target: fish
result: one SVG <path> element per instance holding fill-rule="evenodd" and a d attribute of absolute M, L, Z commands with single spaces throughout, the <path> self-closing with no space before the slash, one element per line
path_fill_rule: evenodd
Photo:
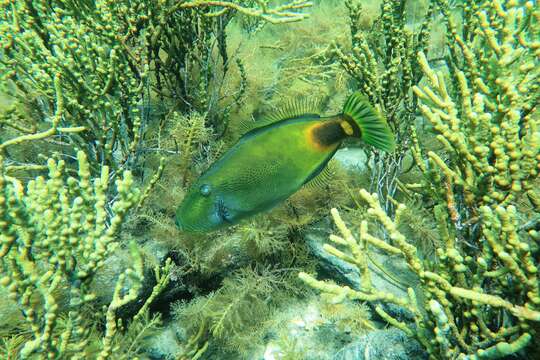
<path fill-rule="evenodd" d="M 205 233 L 236 224 L 242 220 L 270 209 L 282 202 L 319 175 L 327 165 L 346 138 L 357 138 L 378 149 L 388 152 L 394 151 L 395 143 L 394 136 L 386 121 L 360 92 L 355 92 L 347 98 L 341 114 L 330 116 L 323 116 L 304 105 L 297 103 L 271 114 L 261 125 L 245 133 L 239 140 L 192 183 L 176 212 L 176 225 L 181 232 L 192 233 Z"/>

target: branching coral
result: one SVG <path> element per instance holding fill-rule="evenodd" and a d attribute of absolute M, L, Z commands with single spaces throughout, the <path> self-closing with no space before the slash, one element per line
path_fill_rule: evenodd
<path fill-rule="evenodd" d="M 196 111 L 207 114 L 208 119 L 213 128 L 221 133 L 226 130 L 231 108 L 240 104 L 245 93 L 246 81 L 243 59 L 228 50 L 227 27 L 236 14 L 241 14 L 253 20 L 278 24 L 299 21 L 309 16 L 301 10 L 313 5 L 308 1 L 298 0 L 270 7 L 266 1 L 254 1 L 250 0 L 237 2 L 200 0 L 190 1 L 180 1 L 170 0 L 152 5 L 145 28 L 150 33 L 147 48 L 150 58 L 150 69 L 155 75 L 155 86 L 153 86 L 161 100 L 166 99 L 173 102 L 174 106 L 184 111 Z M 235 88 L 224 92 L 223 84 L 229 71 L 235 64 L 240 74 L 240 83 Z"/>
<path fill-rule="evenodd" d="M 226 1 L 85 1 L 79 4 L 71 1 L 35 2 L 23 1 L 7 1 L 0 3 L 0 93 L 9 97 L 8 107 L 0 109 L 0 126 L 8 128 L 13 132 L 1 136 L 40 140 L 54 136 L 54 145 L 61 147 L 61 152 L 69 153 L 72 148 L 84 149 L 92 164 L 106 164 L 114 168 L 134 165 L 148 119 L 146 108 L 155 89 L 162 98 L 165 89 L 183 109 L 210 112 L 214 120 L 214 109 L 220 98 L 218 81 L 222 81 L 229 64 L 226 46 L 225 27 L 232 17 L 228 12 L 238 12 L 267 21 L 280 23 L 300 20 L 306 17 L 300 10 L 312 5 L 307 1 L 297 1 L 273 7 L 268 6 L 265 1 L 247 2 L 242 4 Z M 244 82 L 239 91 L 229 95 L 232 99 L 231 103 L 238 103 L 243 93 Z M 214 51 L 221 55 L 223 64 L 220 72 Z M 53 110 L 58 103 L 63 103 L 62 114 L 55 114 Z M 238 66 L 242 72 L 242 63 L 237 59 Z M 13 138 L 9 145 L 19 144 Z M 213 125 L 219 127 L 217 119 Z"/>
<path fill-rule="evenodd" d="M 540 298 L 536 265 L 528 249 L 527 236 L 517 236 L 516 229 L 509 226 L 508 221 L 513 221 L 508 214 L 516 210 L 512 207 L 506 208 L 499 207 L 496 213 L 486 206 L 482 208 L 486 217 L 484 228 L 485 240 L 490 245 L 485 245 L 485 252 L 474 259 L 470 256 L 465 259 L 455 247 L 439 251 L 438 255 L 445 265 L 430 269 L 420 260 L 417 251 L 397 229 L 400 213 L 405 210 L 405 205 L 399 205 L 394 219 L 389 218 L 381 207 L 377 196 L 362 190 L 361 195 L 369 204 L 369 212 L 385 229 L 397 246 L 392 246 L 370 234 L 367 229 L 368 224 L 365 220 L 361 226 L 359 236 L 355 237 L 342 221 L 336 209 L 331 213 L 342 236 L 331 235 L 330 240 L 339 246 L 346 248 L 345 252 L 331 245 L 325 245 L 326 251 L 358 267 L 362 277 L 362 288 L 357 290 L 318 280 L 305 273 L 300 273 L 299 277 L 310 286 L 332 296 L 335 303 L 345 300 L 380 301 L 405 307 L 414 315 L 415 325 L 406 324 L 392 317 L 379 306 L 375 309 L 379 315 L 390 324 L 417 338 L 434 358 L 496 358 L 518 352 L 530 343 L 532 336 L 528 329 L 540 320 L 540 312 L 536 304 Z M 370 280 L 365 249 L 369 244 L 382 251 L 401 254 L 420 280 L 422 293 L 425 303 L 418 301 L 419 295 L 410 287 L 407 298 L 399 298 L 392 294 L 380 291 L 373 287 Z M 514 292 L 514 288 L 492 285 L 487 289 L 481 288 L 486 278 L 503 281 L 507 272 L 524 282 L 518 297 Z M 508 237 L 512 237 L 523 258 L 518 262 L 508 253 L 502 251 L 502 247 L 508 247 Z M 514 318 L 501 323 L 493 330 L 498 315 L 503 313 Z M 493 270 L 486 264 L 493 263 L 498 260 L 504 267 Z M 465 273 L 476 270 L 469 284 L 465 278 Z M 500 295 L 488 294 L 490 288 L 497 289 Z M 488 254 L 495 255 L 486 261 Z"/>
<path fill-rule="evenodd" d="M 527 348 L 536 351 L 540 318 L 540 298 L 538 268 L 538 220 L 534 212 L 538 205 L 537 185 L 540 160 L 540 137 L 538 112 L 538 42 L 540 14 L 531 1 L 521 5 L 513 1 L 489 1 L 477 5 L 475 15 L 466 22 L 463 36 L 459 35 L 451 19 L 448 23 L 450 35 L 453 40 L 451 82 L 443 73 L 432 70 L 423 52 L 417 56 L 428 84 L 413 88 L 422 103 L 420 108 L 424 116 L 432 125 L 446 153 L 430 151 L 423 157 L 420 144 L 415 140 L 414 153 L 417 164 L 424 176 L 421 184 L 407 184 L 410 190 L 421 188 L 429 190 L 438 236 L 444 246 L 436 251 L 436 263 L 424 261 L 399 228 L 406 205 L 398 204 L 393 218 L 384 211 L 377 196 L 364 190 L 360 193 L 369 206 L 368 212 L 384 230 L 385 238 L 378 238 L 370 233 L 367 220 L 363 219 L 357 237 L 346 227 L 336 209 L 332 213 L 336 224 L 342 235 L 329 238 L 339 246 L 326 245 L 327 252 L 357 266 L 362 276 L 362 289 L 353 289 L 317 280 L 304 272 L 299 276 L 309 285 L 333 296 L 337 302 L 343 298 L 387 302 L 406 307 L 414 316 L 415 324 L 408 324 L 393 317 L 378 306 L 377 313 L 390 324 L 417 338 L 433 358 L 486 359 L 498 358 L 517 353 Z M 370 281 L 365 250 L 371 245 L 385 253 L 400 254 L 419 279 L 419 287 L 408 290 L 408 297 L 401 298 L 375 289 Z M 529 212 L 515 205 L 524 201 L 530 201 Z"/>
<path fill-rule="evenodd" d="M 25 187 L 17 180 L 2 173 L 0 177 L 0 256 L 2 271 L 0 285 L 7 288 L 11 299 L 16 300 L 33 337 L 20 349 L 20 357 L 25 358 L 35 355 L 41 358 L 49 356 L 68 356 L 74 358 L 86 358 L 90 345 L 91 329 L 94 325 L 86 319 L 84 309 L 91 305 L 96 296 L 88 288 L 94 276 L 106 259 L 118 246 L 117 235 L 129 209 L 136 205 L 140 197 L 139 190 L 132 188 L 133 180 L 130 172 L 126 171 L 116 181 L 116 200 L 110 203 L 107 199 L 110 188 L 108 167 L 103 167 L 100 178 L 91 179 L 89 164 L 83 152 L 78 152 L 79 167 L 78 178 L 71 177 L 65 178 L 65 161 L 48 160 L 49 175 L 47 179 L 39 177 L 29 182 Z M 132 246 L 133 265 L 120 275 L 106 316 L 107 322 L 99 358 L 104 359 L 110 356 L 117 331 L 116 313 L 119 308 L 137 297 L 142 283 L 143 273 L 143 263 L 136 246 Z M 160 291 L 167 276 L 159 276 L 154 292 Z M 141 311 L 146 312 L 147 304 Z M 168 273 L 169 265 L 165 269 Z"/>
<path fill-rule="evenodd" d="M 305 19 L 307 15 L 298 11 L 299 10 L 312 6 L 312 2 L 304 0 L 294 0 L 286 4 L 273 7 L 269 7 L 266 0 L 243 1 L 246 3 L 256 4 L 256 7 L 244 5 L 229 1 L 194 0 L 179 4 L 179 8 L 212 7 L 221 8 L 215 12 L 207 15 L 210 16 L 216 16 L 221 15 L 230 10 L 237 11 L 245 15 L 253 17 L 259 17 L 264 20 L 275 24 L 298 21 Z"/>
<path fill-rule="evenodd" d="M 362 31 L 357 23 L 362 15 L 362 5 L 352 0 L 347 0 L 346 4 L 349 11 L 352 46 L 352 51 L 347 51 L 340 47 L 336 47 L 335 52 L 337 58 L 349 75 L 355 80 L 358 87 L 380 110 L 392 128 L 397 140 L 398 148 L 394 154 L 387 155 L 375 154 L 372 172 L 371 187 L 381 195 L 389 193 L 392 197 L 396 190 L 396 178 L 401 170 L 403 158 L 410 145 L 409 136 L 411 126 L 415 121 L 417 101 L 410 91 L 411 86 L 417 84 L 421 77 L 415 52 L 427 50 L 429 37 L 428 29 L 433 11 L 432 3 L 424 13 L 420 26 L 410 28 L 405 20 L 412 15 L 405 12 L 408 1 L 382 1 L 380 14 L 369 31 Z M 385 206 L 388 210 L 392 210 L 392 204 L 388 201 Z"/>
<path fill-rule="evenodd" d="M 0 59 L 1 91 L 13 100 L 2 122 L 28 137 L 35 137 L 40 128 L 49 128 L 50 136 L 64 133 L 62 126 L 77 130 L 76 135 L 59 137 L 60 143 L 86 150 L 92 162 L 103 163 L 116 167 L 128 160 L 139 145 L 142 117 L 137 107 L 142 103 L 145 85 L 148 78 L 148 67 L 144 60 L 133 54 L 132 45 L 126 38 L 135 23 L 145 16 L 141 4 L 131 8 L 126 2 L 88 2 L 78 5 L 74 3 L 57 1 L 45 3 L 8 1 L 2 3 L 0 35 L 2 48 Z M 51 111 L 56 103 L 63 103 L 62 112 L 55 114 Z M 32 109 L 34 114 L 24 116 L 24 112 Z M 23 119 L 30 123 L 30 127 L 23 127 Z"/>
<path fill-rule="evenodd" d="M 444 176 L 433 180 L 442 196 L 452 196 L 454 187 L 462 188 L 465 196 L 464 202 L 467 207 L 485 204 L 489 205 L 510 204 L 522 193 L 532 188 L 534 179 L 538 176 L 540 156 L 539 151 L 540 143 L 539 122 L 536 110 L 538 102 L 538 44 L 532 40 L 540 34 L 540 29 L 537 22 L 538 12 L 532 12 L 531 5 L 521 8 L 512 7 L 505 11 L 497 1 L 485 10 L 478 13 L 480 20 L 477 38 L 472 42 L 466 42 L 456 35 L 456 40 L 461 47 L 467 63 L 466 71 L 456 70 L 454 86 L 449 86 L 443 75 L 432 70 L 423 53 L 419 54 L 420 65 L 429 82 L 428 86 L 413 88 L 422 103 L 421 110 L 426 119 L 430 121 L 438 134 L 437 138 L 452 155 L 450 167 L 438 154 L 428 153 L 429 159 L 428 166 L 420 162 L 420 166 L 427 175 L 433 169 L 439 169 Z M 483 46 L 474 45 L 482 41 Z M 416 157 L 420 156 L 416 147 Z"/>
<path fill-rule="evenodd" d="M 357 22 L 362 15 L 362 6 L 352 0 L 347 0 L 346 4 L 348 8 L 351 25 L 352 53 L 347 53 L 338 46 L 335 50 L 336 54 L 342 65 L 352 77 L 356 80 L 361 91 L 369 97 L 372 102 L 380 107 L 390 124 L 397 130 L 401 127 L 406 126 L 406 120 L 402 119 L 403 115 L 409 115 L 408 120 L 414 111 L 414 98 L 408 94 L 410 87 L 419 81 L 421 75 L 417 68 L 416 51 L 426 51 L 428 42 L 428 35 L 427 30 L 433 9 L 430 7 L 424 17 L 419 29 L 415 31 L 406 26 L 407 13 L 405 13 L 406 1 L 383 1 L 381 5 L 381 15 L 376 19 L 372 28 L 369 32 L 365 32 L 358 28 Z"/>
<path fill-rule="evenodd" d="M 16 299 L 32 329 L 34 339 L 26 343 L 21 353 L 24 357 L 36 352 L 46 353 L 50 352 L 61 353 L 66 351 L 71 339 L 83 341 L 88 334 L 81 312 L 76 310 L 93 300 L 93 295 L 86 292 L 88 283 L 105 258 L 115 247 L 115 237 L 128 209 L 134 205 L 138 197 L 138 192 L 131 189 L 132 177 L 128 171 L 117 181 L 118 199 L 112 206 L 114 216 L 107 227 L 107 205 L 106 196 L 109 186 L 109 172 L 107 167 L 103 168 L 101 177 L 91 182 L 89 166 L 84 153 L 79 152 L 79 178 L 63 179 L 65 163 L 52 160 L 48 161 L 49 179 L 38 178 L 28 184 L 25 191 L 21 183 L 4 175 L 0 176 L 0 218 L 1 234 L 2 286 L 8 287 L 11 297 Z M 61 335 L 62 341 L 53 338 L 53 333 L 60 308 L 53 294 L 66 280 L 69 284 L 69 319 L 71 326 Z M 41 307 L 34 306 L 30 299 L 39 295 Z"/>

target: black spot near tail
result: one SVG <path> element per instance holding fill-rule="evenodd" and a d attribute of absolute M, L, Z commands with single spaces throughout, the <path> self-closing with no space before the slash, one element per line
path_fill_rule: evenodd
<path fill-rule="evenodd" d="M 347 136 L 338 121 L 328 121 L 313 129 L 313 139 L 320 145 L 324 147 L 330 146 L 342 140 Z"/>
<path fill-rule="evenodd" d="M 313 140 L 321 146 L 323 147 L 327 147 L 340 142 L 347 137 L 352 136 L 360 137 L 360 131 L 358 127 L 352 119 L 347 119 L 347 116 L 337 116 L 331 119 L 325 121 L 313 129 Z"/>

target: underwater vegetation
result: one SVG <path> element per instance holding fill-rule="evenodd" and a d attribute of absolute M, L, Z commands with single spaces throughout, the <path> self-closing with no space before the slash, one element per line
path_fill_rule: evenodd
<path fill-rule="evenodd" d="M 417 99 L 410 90 L 413 85 L 417 84 L 422 76 L 418 63 L 417 52 L 426 52 L 429 42 L 429 28 L 436 2 L 408 1 L 384 1 L 380 3 L 380 13 L 375 16 L 363 16 L 364 12 L 373 6 L 370 2 L 344 1 L 348 10 L 350 38 L 350 44 L 336 44 L 333 50 L 333 56 L 354 82 L 354 86 L 358 88 L 383 114 L 396 138 L 397 150 L 388 154 L 377 152 L 371 153 L 370 172 L 371 187 L 375 186 L 378 194 L 385 199 L 387 194 L 393 196 L 397 188 L 397 178 L 402 170 L 402 164 L 410 146 L 410 130 L 415 121 L 418 103 Z M 385 207 L 389 212 L 393 211 L 393 204 L 386 200 Z"/>
<path fill-rule="evenodd" d="M 64 161 L 48 160 L 48 176 L 29 181 L 25 186 L 17 180 L 3 175 L 0 181 L 1 203 L 7 205 L 0 210 L 2 242 L 0 253 L 3 268 L 1 282 L 14 308 L 6 312 L 16 321 L 3 326 L 23 327 L 22 316 L 29 330 L 3 342 L 8 358 L 18 353 L 21 358 L 31 357 L 35 354 L 46 354 L 50 357 L 84 358 L 94 353 L 101 359 L 108 358 L 113 350 L 117 326 L 116 312 L 120 307 L 136 298 L 142 284 L 143 272 L 142 258 L 136 246 L 131 244 L 131 264 L 118 278 L 112 299 L 106 310 L 105 333 L 100 337 L 93 333 L 95 326 L 89 305 L 97 298 L 91 287 L 92 279 L 105 260 L 119 246 L 116 237 L 128 211 L 141 199 L 139 190 L 133 187 L 133 177 L 127 169 L 116 181 L 116 199 L 107 210 L 106 195 L 109 189 L 109 168 L 104 166 L 99 178 L 91 179 L 88 161 L 84 152 L 78 151 L 78 177 L 65 177 L 66 166 Z M 158 284 L 154 289 L 156 293 L 166 280 L 168 275 L 160 276 L 157 268 Z M 148 315 L 146 303 L 133 319 Z M 103 346 L 95 347 L 95 341 L 100 341 Z"/>
<path fill-rule="evenodd" d="M 0 39 L 0 157 L 1 161 L 0 202 L 1 286 L 10 303 L 2 312 L 2 358 L 132 358 L 148 352 L 143 343 L 161 325 L 159 313 L 149 314 L 149 306 L 167 285 L 172 264 L 165 258 L 158 260 L 132 241 L 120 229 L 138 212 L 143 212 L 165 170 L 165 159 L 161 157 L 147 178 L 138 170 L 147 152 L 165 153 L 149 148 L 154 145 L 144 137 L 150 131 L 157 131 L 179 118 L 193 119 L 192 128 L 201 126 L 197 119 L 213 122 L 211 104 L 200 94 L 211 95 L 207 89 L 192 86 L 198 84 L 215 87 L 208 75 L 224 74 L 229 64 L 223 42 L 226 19 L 238 13 L 272 23 L 297 21 L 306 17 L 300 10 L 311 5 L 305 1 L 295 1 L 275 7 L 247 1 L 243 5 L 233 2 L 130 2 L 91 1 L 79 2 L 28 2 L 6 1 L 1 3 Z M 99 284 L 94 284 L 114 257 L 127 254 L 128 267 Z M 200 144 L 198 137 L 183 140 L 182 156 L 188 159 L 187 151 Z M 167 110 L 152 105 L 152 98 L 161 99 Z M 240 101 L 242 89 L 225 99 Z M 108 300 L 100 298 L 105 288 L 111 289 Z M 126 305 L 137 301 L 136 310 L 125 310 Z M 195 110 L 203 111 L 205 116 L 196 116 Z M 173 27 L 185 31 L 171 33 Z M 186 115 L 175 115 L 171 108 Z M 220 68 L 215 72 L 210 63 Z M 137 300 L 144 293 L 145 301 Z"/>
<path fill-rule="evenodd" d="M 448 3 L 439 2 L 439 9 L 444 14 L 449 37 L 449 74 L 433 70 L 423 51 L 417 56 L 426 81 L 412 88 L 420 102 L 420 109 L 425 119 L 429 121 L 444 150 L 436 152 L 424 149 L 413 132 L 413 156 L 422 174 L 421 182 L 404 185 L 411 191 L 410 195 L 429 199 L 442 247 L 436 250 L 437 262 L 426 261 L 419 256 L 417 248 L 398 229 L 406 205 L 397 202 L 395 216 L 389 216 L 381 206 L 378 196 L 362 189 L 361 194 L 368 207 L 367 215 L 361 223 L 358 235 L 354 235 L 341 218 L 338 210 L 332 210 L 334 221 L 341 235 L 329 237 L 333 244 L 325 247 L 328 252 L 358 267 L 363 285 L 358 290 L 319 280 L 303 272 L 299 275 L 306 283 L 326 294 L 332 294 L 337 302 L 345 298 L 395 304 L 407 308 L 412 314 L 412 323 L 391 317 L 379 304 L 375 310 L 385 321 L 419 340 L 432 358 L 465 359 L 493 359 L 515 354 L 537 354 L 540 297 L 538 270 L 538 176 L 540 160 L 540 140 L 538 106 L 538 58 L 539 12 L 532 2 L 527 3 L 490 1 L 477 3 L 467 2 L 464 7 L 461 28 L 449 13 Z M 407 297 L 396 297 L 392 294 L 379 291 L 371 285 L 366 255 L 370 246 L 373 250 L 402 255 L 420 282 L 419 288 L 409 288 Z"/>
<path fill-rule="evenodd" d="M 540 217 L 540 118 L 538 114 L 540 14 L 536 2 L 509 0 L 314 0 L 27 1 L 0 1 L 0 297 L 0 359 L 287 359 L 535 359 L 540 350 Z M 321 101 L 316 114 L 341 114 L 349 96 L 369 100 L 371 117 L 359 116 L 357 122 L 384 119 L 395 138 L 395 150 L 386 153 L 387 145 L 340 138 L 315 166 L 269 209 L 264 206 L 212 232 L 186 233 L 174 224 L 179 205 L 185 214 L 194 215 L 189 193 L 201 190 L 200 181 L 262 120 L 280 112 L 290 100 Z M 317 171 L 323 170 L 309 186 L 298 187 Z M 247 160 L 237 167 L 250 170 Z M 242 202 L 256 201 L 250 193 Z"/>

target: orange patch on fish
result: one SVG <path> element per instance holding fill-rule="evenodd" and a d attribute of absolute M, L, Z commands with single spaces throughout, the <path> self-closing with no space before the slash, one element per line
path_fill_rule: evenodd
<path fill-rule="evenodd" d="M 325 152 L 333 150 L 339 144 L 340 140 L 344 138 L 344 130 L 340 123 L 342 121 L 331 120 L 316 123 L 310 126 L 306 130 L 306 141 L 315 151 Z"/>

